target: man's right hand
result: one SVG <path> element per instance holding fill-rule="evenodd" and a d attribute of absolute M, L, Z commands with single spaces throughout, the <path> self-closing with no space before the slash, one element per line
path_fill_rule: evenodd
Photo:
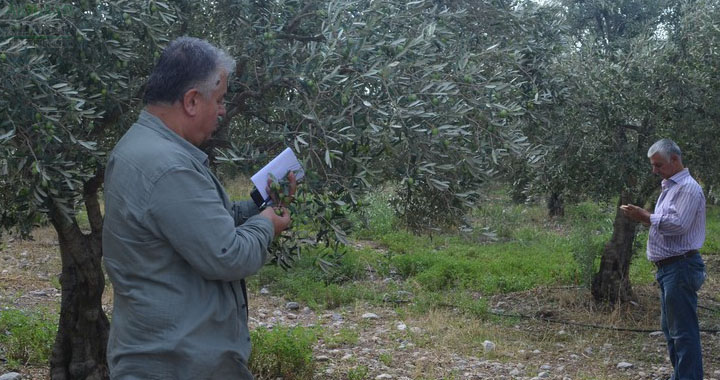
<path fill-rule="evenodd" d="M 646 210 L 640 207 L 630 204 L 625 205 L 621 205 L 620 208 L 624 215 L 630 219 L 648 226 L 650 225 L 650 213 Z"/>
<path fill-rule="evenodd" d="M 288 209 L 284 207 L 269 207 L 265 209 L 259 214 L 269 219 L 273 223 L 274 229 L 274 235 L 275 237 L 279 236 L 282 232 L 288 228 L 291 222 L 290 213 Z M 275 210 L 282 210 L 282 215 L 277 215 Z"/>

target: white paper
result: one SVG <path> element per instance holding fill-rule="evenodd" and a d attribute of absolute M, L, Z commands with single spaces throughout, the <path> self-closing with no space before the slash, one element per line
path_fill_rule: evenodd
<path fill-rule="evenodd" d="M 300 163 L 291 148 L 287 148 L 251 177 L 251 180 L 260 193 L 264 200 L 268 200 L 269 196 L 267 191 L 269 174 L 273 174 L 278 179 L 283 178 L 291 170 L 295 172 L 296 180 L 299 182 L 304 176 L 304 171 Z"/>

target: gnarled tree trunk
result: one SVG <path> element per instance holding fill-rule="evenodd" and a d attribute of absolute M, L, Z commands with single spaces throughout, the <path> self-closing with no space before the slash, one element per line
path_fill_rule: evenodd
<path fill-rule="evenodd" d="M 591 290 L 595 300 L 613 303 L 633 300 L 635 296 L 632 290 L 629 277 L 629 269 L 633 252 L 633 246 L 636 235 L 637 223 L 625 217 L 619 208 L 621 204 L 635 203 L 629 192 L 623 191 L 619 199 L 613 226 L 613 233 L 611 239 L 605 246 L 598 273 L 593 278 Z"/>
<path fill-rule="evenodd" d="M 87 234 L 83 233 L 75 220 L 68 217 L 53 205 L 48 213 L 51 222 L 58 234 L 62 263 L 62 273 L 60 279 L 62 297 L 58 330 L 50 362 L 52 380 L 84 379 L 101 380 L 109 378 L 106 355 L 106 348 L 109 330 L 109 321 L 102 309 L 101 299 L 105 284 L 101 264 L 102 251 L 101 242 L 102 218 L 97 193 L 102 180 L 102 172 L 85 185 L 85 202 L 92 231 Z"/>

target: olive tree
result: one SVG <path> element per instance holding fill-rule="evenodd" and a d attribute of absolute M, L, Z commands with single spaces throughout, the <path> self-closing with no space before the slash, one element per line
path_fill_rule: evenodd
<path fill-rule="evenodd" d="M 388 180 L 399 184 L 396 202 L 401 217 L 419 227 L 452 221 L 458 224 L 464 211 L 481 199 L 481 187 L 510 156 L 527 154 L 529 146 L 520 130 L 521 118 L 526 114 L 528 101 L 536 98 L 537 91 L 529 97 L 523 69 L 533 69 L 534 62 L 527 53 L 537 46 L 523 8 L 491 1 L 412 2 L 334 1 L 224 2 L 196 3 L 195 20 L 187 27 L 212 36 L 222 45 L 229 47 L 240 62 L 231 89 L 227 119 L 216 137 L 215 146 L 234 144 L 234 151 L 226 151 L 218 158 L 237 161 L 248 171 L 284 146 L 292 146 L 302 158 L 310 175 L 307 182 L 309 222 L 323 224 L 317 230 L 336 232 L 322 236 L 339 237 L 347 225 L 342 219 L 343 208 L 356 207 L 364 191 Z"/>
<path fill-rule="evenodd" d="M 141 84 L 176 17 L 174 9 L 163 2 L 82 0 L 78 2 L 45 1 L 41 3 L 11 2 L 0 9 L 0 29 L 9 33 L 0 43 L 0 77 L 3 82 L 0 94 L 0 223 L 4 229 L 15 229 L 27 235 L 39 222 L 48 221 L 57 231 L 62 262 L 61 287 L 62 295 L 59 328 L 51 358 L 51 379 L 99 379 L 107 377 L 106 348 L 109 322 L 100 304 L 105 279 L 101 267 L 101 244 L 102 214 L 98 195 L 101 190 L 105 154 L 133 117 Z M 81 211 L 87 214 L 88 230 L 81 229 L 78 216 Z"/>

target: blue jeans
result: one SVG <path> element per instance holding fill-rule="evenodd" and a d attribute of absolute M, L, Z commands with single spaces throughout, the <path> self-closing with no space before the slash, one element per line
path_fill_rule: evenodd
<path fill-rule="evenodd" d="M 689 258 L 683 259 L 659 268 L 656 275 L 661 293 L 661 326 L 666 339 L 671 363 L 674 369 L 672 380 L 703 379 L 702 357 L 699 326 L 697 312 L 697 293 L 704 281 L 706 276 L 704 263 L 700 255 L 697 254 Z"/>

